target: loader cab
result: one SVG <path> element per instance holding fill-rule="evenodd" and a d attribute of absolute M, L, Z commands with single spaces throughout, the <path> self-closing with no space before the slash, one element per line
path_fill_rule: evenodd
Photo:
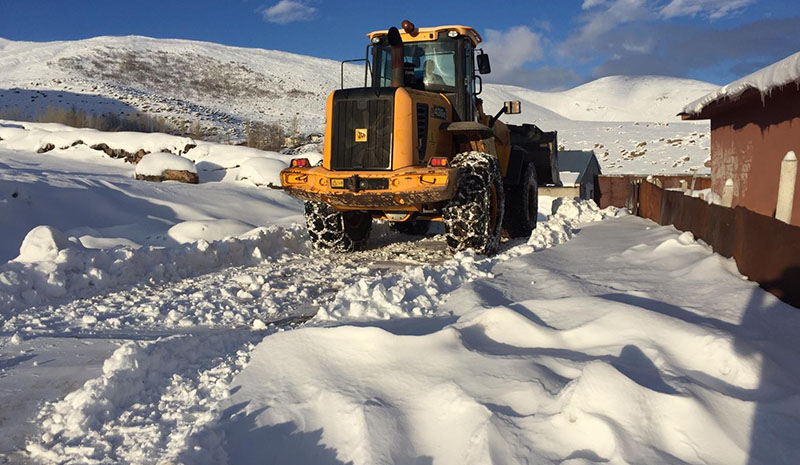
<path fill-rule="evenodd" d="M 444 94 L 453 106 L 455 120 L 466 121 L 475 121 L 477 117 L 475 86 L 475 46 L 477 33 L 470 28 L 472 35 L 465 34 L 458 29 L 449 29 L 456 32 L 448 34 L 448 30 L 438 30 L 434 32 L 419 31 L 416 36 L 404 35 L 403 40 L 404 82 L 405 87 L 431 92 Z M 372 42 L 370 55 L 373 69 L 371 87 L 376 88 L 391 87 L 391 49 L 386 36 L 379 33 L 371 33 L 370 37 Z M 419 40 L 420 36 L 429 40 Z"/>

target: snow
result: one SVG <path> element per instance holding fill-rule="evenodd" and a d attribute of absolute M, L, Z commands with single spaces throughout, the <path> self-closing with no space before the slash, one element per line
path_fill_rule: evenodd
<path fill-rule="evenodd" d="M 685 106 L 682 113 L 693 115 L 698 115 L 709 105 L 720 100 L 736 101 L 742 94 L 751 89 L 757 90 L 761 93 L 762 97 L 769 94 L 775 89 L 800 81 L 800 51 L 782 60 L 717 89 Z"/>
<path fill-rule="evenodd" d="M 12 150 L 35 152 L 50 144 L 58 148 L 70 149 L 77 140 L 88 146 L 106 144 L 112 149 L 119 149 L 131 153 L 135 153 L 140 150 L 151 152 L 167 151 L 177 154 L 182 153 L 188 145 L 196 144 L 191 138 L 155 133 L 123 132 L 105 132 L 92 129 L 76 128 L 54 123 L 23 123 L 5 122 L 0 119 L 0 136 L 3 140 L 3 147 Z"/>
<path fill-rule="evenodd" d="M 315 317 L 316 321 L 356 321 L 429 316 L 435 311 L 442 298 L 465 283 L 481 278 L 490 279 L 494 276 L 487 270 L 497 261 L 506 260 L 515 255 L 551 247 L 566 242 L 574 234 L 578 223 L 597 221 L 622 213 L 611 207 L 606 211 L 602 211 L 591 201 L 583 204 L 571 199 L 558 199 L 555 212 L 546 223 L 538 225 L 528 241 L 528 247 L 523 246 L 489 259 L 480 259 L 470 251 L 458 253 L 450 260 L 441 265 L 416 267 L 408 272 L 377 279 L 365 278 L 340 291 L 334 301 L 326 308 L 320 308 Z"/>
<path fill-rule="evenodd" d="M 162 153 L 152 153 L 144 156 L 136 166 L 135 173 L 139 175 L 152 176 L 161 176 L 166 170 L 187 171 L 191 173 L 197 173 L 196 167 L 192 161 L 186 158 L 174 154 L 160 152 Z"/>
<path fill-rule="evenodd" d="M 374 320 L 369 323 L 311 327 L 270 335 L 252 352 L 249 364 L 231 382 L 236 391 L 220 404 L 227 412 L 213 429 L 214 435 L 226 437 L 217 447 L 201 453 L 243 464 L 269 460 L 281 463 L 663 463 L 667 464 L 794 463 L 800 455 L 794 436 L 800 427 L 796 369 L 791 361 L 798 351 L 793 341 L 800 319 L 795 310 L 737 276 L 734 265 L 685 234 L 631 216 L 584 226 L 576 237 L 565 244 L 534 253 L 514 250 L 514 258 L 481 264 L 491 276 L 479 277 L 458 287 L 425 318 Z M 199 454 L 189 454 L 186 463 L 211 463 Z"/>
<path fill-rule="evenodd" d="M 559 173 L 561 181 L 564 186 L 575 186 L 577 180 L 581 173 L 576 172 L 566 171 L 560 171 Z"/>
<path fill-rule="evenodd" d="M 304 251 L 307 247 L 305 231 L 298 225 L 286 229 L 274 226 L 256 229 L 235 238 L 228 235 L 250 229 L 249 225 L 233 220 L 184 222 L 172 227 L 167 234 L 181 244 L 194 238 L 192 243 L 165 248 L 158 247 L 95 249 L 87 249 L 78 243 L 68 240 L 62 232 L 47 226 L 35 227 L 25 238 L 18 257 L 0 266 L 0 314 L 12 314 L 32 305 L 90 296 L 135 284 L 172 281 L 231 266 L 256 264 L 265 259 L 287 253 Z M 215 238 L 225 238 L 211 242 Z"/>
<path fill-rule="evenodd" d="M 166 134 L 112 133 L 47 124 L 0 120 L 0 427 L 0 463 L 89 464 L 409 463 L 680 464 L 800 463 L 800 380 L 797 312 L 740 275 L 733 261 L 720 257 L 691 235 L 585 201 L 541 197 L 538 226 L 529 238 L 505 241 L 495 257 L 449 253 L 438 223 L 423 239 L 396 233 L 377 222 L 365 250 L 346 255 L 313 253 L 303 224 L 302 203 L 275 189 L 277 173 L 298 155 L 321 161 L 316 144 L 296 156 Z M 248 117 L 280 122 L 297 115 L 299 128 L 319 131 L 325 94 L 338 85 L 338 63 L 282 53 L 184 41 L 125 37 L 42 44 L 0 41 L 0 78 L 23 89 L 0 91 L 0 102 L 35 106 L 56 98 L 100 110 L 144 107 L 232 128 Z M 559 131 L 560 145 L 596 151 L 605 172 L 682 172 L 699 167 L 708 155 L 708 123 L 673 122 L 675 108 L 708 91 L 703 83 L 652 77 L 613 77 L 560 93 L 538 93 L 519 88 L 487 85 L 484 90 L 487 112 L 519 97 L 526 112 L 506 119 Z M 103 57 L 107 46 L 150 60 L 156 52 L 241 70 L 236 82 L 288 92 L 296 85 L 314 95 L 241 96 L 177 95 L 82 76 L 58 64 L 60 59 Z M 130 153 L 151 152 L 143 158 L 169 156 L 196 167 L 199 185 L 135 181 L 136 167 L 90 147 L 99 144 Z"/>
<path fill-rule="evenodd" d="M 276 224 L 287 226 L 296 222 L 302 216 L 301 203 L 271 189 L 258 188 L 251 180 L 236 181 L 242 163 L 254 158 L 270 159 L 272 172 L 260 172 L 263 177 L 274 179 L 292 156 L 248 148 L 203 142 L 164 134 L 108 133 L 91 130 L 76 130 L 58 124 L 16 123 L 0 121 L 0 212 L 0 224 L 3 228 L 5 240 L 0 241 L 0 261 L 4 262 L 17 256 L 22 239 L 36 226 L 48 225 L 79 241 L 84 247 L 109 249 L 115 246 L 136 247 L 149 246 L 160 247 L 176 243 L 167 233 L 171 227 L 184 221 L 227 219 L 258 226 Z M 118 159 L 112 159 L 102 151 L 90 149 L 89 143 L 105 144 L 112 148 L 134 153 L 140 150 L 160 150 L 167 148 L 183 154 L 182 164 L 194 159 L 201 184 L 164 183 L 157 185 L 133 179 L 135 166 Z M 44 153 L 34 153 L 49 142 L 56 147 Z M 72 146 L 76 139 L 87 143 Z M 197 144 L 186 153 L 185 146 Z M 145 157 L 161 156 L 153 152 Z"/>
<path fill-rule="evenodd" d="M 230 237 L 242 235 L 256 228 L 255 226 L 241 221 L 230 219 L 218 219 L 216 220 L 206 220 L 184 221 L 173 226 L 167 231 L 167 235 L 180 244 L 196 242 L 201 240 L 208 241 L 219 241 Z"/>
<path fill-rule="evenodd" d="M 304 134 L 323 133 L 326 95 L 340 87 L 340 62 L 268 50 L 238 48 L 203 42 L 127 36 L 47 43 L 11 42 L 0 53 L 0 77 L 9 89 L 0 91 L 0 115 L 6 111 L 23 115 L 53 107 L 83 109 L 92 113 L 145 114 L 168 119 L 187 131 L 198 124 L 207 138 L 223 142 L 242 142 L 244 121 L 261 121 L 278 124 L 286 129 Z M 632 174 L 710 172 L 704 164 L 709 155 L 709 125 L 706 121 L 681 122 L 677 114 L 687 104 L 713 91 L 718 86 L 698 81 L 660 76 L 610 76 L 561 92 L 542 92 L 506 85 L 486 84 L 481 95 L 486 113 L 493 114 L 508 100 L 522 101 L 521 115 L 504 115 L 501 120 L 516 123 L 534 123 L 547 131 L 557 130 L 560 146 L 575 150 L 595 150 L 604 173 L 628 173 Z M 345 69 L 345 86 L 363 86 L 363 67 L 349 64 Z M 222 92 L 205 89 L 201 84 L 223 79 Z M 140 73 L 123 72 L 132 60 L 144 70 Z M 201 163 L 202 143 L 188 157 Z M 176 66 L 188 78 L 174 85 Z M 157 153 L 168 146 L 156 146 L 146 151 Z M 102 70 L 93 69 L 94 63 L 105 63 Z M 216 166 L 234 167 L 240 162 Z"/>
<path fill-rule="evenodd" d="M 280 187 L 280 171 L 288 166 L 279 160 L 264 158 L 252 158 L 243 162 L 237 175 L 237 180 L 248 180 L 258 186 L 263 186 Z"/>
<path fill-rule="evenodd" d="M 548 120 L 557 120 L 556 116 L 577 121 L 631 122 L 636 121 L 661 122 L 678 122 L 681 118 L 677 115 L 683 106 L 716 88 L 713 84 L 695 80 L 660 76 L 607 76 L 565 91 L 557 92 L 543 92 L 505 85 L 486 85 L 485 99 L 491 104 L 485 107 L 487 112 L 494 113 L 495 101 L 518 99 L 523 101 L 523 114 L 533 112 L 538 117 Z M 539 106 L 553 113 L 540 115 Z"/>

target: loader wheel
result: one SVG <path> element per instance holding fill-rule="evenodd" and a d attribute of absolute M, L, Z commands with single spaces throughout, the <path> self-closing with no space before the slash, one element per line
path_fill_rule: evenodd
<path fill-rule="evenodd" d="M 371 229 L 372 217 L 367 213 L 355 211 L 351 212 L 339 212 L 327 203 L 307 201 L 305 205 L 305 213 L 308 232 L 314 248 L 318 250 L 341 252 L 348 252 L 358 249 L 365 243 Z"/>
<path fill-rule="evenodd" d="M 491 255 L 498 250 L 502 230 L 504 206 L 504 193 L 500 168 L 497 158 L 488 154 L 477 152 L 467 152 L 458 155 L 453 159 L 451 167 L 458 168 L 458 183 L 456 196 L 444 206 L 442 215 L 446 231 L 446 238 L 449 248 L 453 251 L 472 249 L 479 254 Z"/>
<path fill-rule="evenodd" d="M 534 164 L 529 162 L 524 164 L 520 182 L 517 186 L 507 186 L 505 193 L 505 207 L 504 228 L 511 238 L 529 237 L 536 227 L 538 214 L 538 185 Z"/>
<path fill-rule="evenodd" d="M 390 222 L 390 229 L 403 234 L 414 235 L 425 235 L 428 231 L 432 222 L 428 220 L 408 220 L 410 221 L 396 222 Z"/>

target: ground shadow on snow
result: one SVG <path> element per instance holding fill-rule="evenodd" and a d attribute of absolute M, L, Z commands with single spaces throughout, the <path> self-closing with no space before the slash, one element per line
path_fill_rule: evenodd
<path fill-rule="evenodd" d="M 151 243 L 147 238 L 154 231 L 165 231 L 171 225 L 181 221 L 173 209 L 125 193 L 118 189 L 86 181 L 82 187 L 65 187 L 49 184 L 45 181 L 47 174 L 44 170 L 32 168 L 15 170 L 21 175 L 30 174 L 39 179 L 32 182 L 0 181 L 0 226 L 5 238 L 0 244 L 0 263 L 13 259 L 18 255 L 21 243 L 30 230 L 44 223 L 63 231 L 74 229 L 73 235 L 91 234 L 92 230 L 104 230 L 103 236 L 120 237 L 139 243 Z M 164 234 L 161 246 L 178 244 Z M 77 180 L 81 174 L 75 174 Z"/>
<path fill-rule="evenodd" d="M 55 116 L 54 110 L 63 112 L 80 111 L 97 115 L 110 113 L 118 115 L 137 114 L 140 110 L 122 101 L 97 95 L 58 90 L 36 90 L 15 88 L 9 89 L 0 88 L 0 119 L 23 121 L 39 121 L 40 119 Z M 70 116 L 62 114 L 62 118 Z"/>
<path fill-rule="evenodd" d="M 605 299 L 635 306 L 732 335 L 737 353 L 750 357 L 761 355 L 763 359 L 758 388 L 747 389 L 732 385 L 703 373 L 693 373 L 692 377 L 709 388 L 733 397 L 755 404 L 750 430 L 748 465 L 794 465 L 800 463 L 800 447 L 796 439 L 800 436 L 800 411 L 798 385 L 799 373 L 786 370 L 797 365 L 800 348 L 800 310 L 780 301 L 758 288 L 753 288 L 742 319 L 738 325 L 710 317 L 699 315 L 683 308 L 660 301 L 627 294 L 609 294 L 598 296 Z M 788 271 L 775 282 L 761 284 L 768 291 L 774 287 L 786 288 L 785 283 L 799 278 L 800 270 L 795 268 Z"/>
<path fill-rule="evenodd" d="M 34 353 L 27 353 L 20 355 L 7 357 L 7 358 L 0 357 L 0 370 L 7 370 L 12 368 L 24 362 L 32 359 L 38 356 Z"/>
<path fill-rule="evenodd" d="M 757 332 L 758 336 L 755 342 L 750 338 L 737 339 L 736 348 L 740 354 L 750 356 L 760 351 L 763 356 L 762 368 L 759 386 L 756 391 L 757 399 L 751 429 L 748 465 L 789 465 L 800 464 L 800 388 L 800 371 L 791 369 L 797 366 L 800 355 L 800 310 L 780 301 L 761 289 L 754 288 L 741 323 L 742 328 Z M 796 282 L 800 276 L 800 268 L 792 268 L 785 271 L 779 279 L 760 285 L 765 289 L 781 288 L 787 282 Z"/>
<path fill-rule="evenodd" d="M 225 436 L 225 447 L 228 463 L 240 465 L 292 465 L 303 464 L 326 465 L 349 465 L 354 462 L 344 462 L 337 458 L 336 449 L 322 445 L 323 429 L 305 432 L 300 430 L 295 422 L 287 422 L 274 425 L 259 426 L 257 418 L 268 409 L 262 408 L 246 414 L 247 402 L 242 402 L 226 409 L 222 414 L 220 424 Z M 416 458 L 399 458 L 398 463 L 417 465 L 432 465 L 432 457 L 418 457 Z"/>
<path fill-rule="evenodd" d="M 800 310 L 780 301 L 758 288 L 753 288 L 743 319 L 739 325 L 702 315 L 669 303 L 623 293 L 598 295 L 599 298 L 635 306 L 687 322 L 732 335 L 739 354 L 751 356 L 759 352 L 764 358 L 759 384 L 756 389 L 746 389 L 702 373 L 695 372 L 690 375 L 696 382 L 729 396 L 755 404 L 751 427 L 747 465 L 792 465 L 800 463 L 800 444 L 797 440 L 800 435 L 800 388 L 800 371 L 796 368 L 800 347 Z M 550 356 L 584 363 L 596 360 L 605 361 L 639 385 L 658 392 L 681 395 L 667 383 L 654 363 L 635 345 L 626 345 L 618 356 L 594 356 L 575 351 L 550 348 L 525 348 L 500 343 L 488 337 L 482 327 L 469 327 L 462 330 L 464 345 L 471 350 L 491 355 Z M 489 283 L 478 281 L 471 284 L 486 306 L 503 306 L 544 327 L 550 327 L 529 309 L 513 301 Z M 763 289 L 786 288 L 785 283 L 800 279 L 800 269 L 791 269 L 774 282 L 762 284 Z"/>

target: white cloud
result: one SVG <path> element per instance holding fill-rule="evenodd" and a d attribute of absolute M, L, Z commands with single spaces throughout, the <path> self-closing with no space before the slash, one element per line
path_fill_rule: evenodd
<path fill-rule="evenodd" d="M 497 82 L 510 81 L 515 73 L 521 69 L 524 64 L 537 61 L 543 58 L 543 51 L 540 35 L 533 31 L 527 26 L 517 26 L 505 31 L 488 29 L 485 31 L 486 41 L 483 48 L 490 56 L 492 67 L 492 80 Z"/>
<path fill-rule="evenodd" d="M 667 19 L 675 17 L 705 15 L 712 19 L 717 19 L 735 13 L 744 8 L 754 3 L 756 0 L 672 0 L 660 10 L 660 15 Z"/>
<path fill-rule="evenodd" d="M 584 0 L 582 6 L 582 10 L 587 10 L 593 8 L 597 6 L 602 6 L 606 5 L 608 0 Z"/>
<path fill-rule="evenodd" d="M 599 36 L 611 30 L 619 25 L 633 21 L 645 19 L 651 16 L 651 9 L 646 0 L 585 0 L 583 4 L 583 10 L 590 10 L 584 17 L 585 24 L 578 36 L 578 41 L 592 41 Z"/>
<path fill-rule="evenodd" d="M 309 6 L 302 2 L 293 0 L 280 0 L 278 3 L 262 11 L 265 20 L 273 23 L 282 24 L 286 24 L 298 21 L 308 21 L 314 18 L 317 8 Z"/>

